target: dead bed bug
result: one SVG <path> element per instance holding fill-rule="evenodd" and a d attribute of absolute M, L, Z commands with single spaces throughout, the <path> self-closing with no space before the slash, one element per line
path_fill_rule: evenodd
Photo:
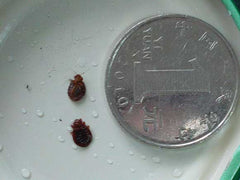
<path fill-rule="evenodd" d="M 91 143 L 92 139 L 92 134 L 90 130 L 89 126 L 86 125 L 84 121 L 81 120 L 83 119 L 76 119 L 71 126 L 73 130 L 71 133 L 72 134 L 73 140 L 77 145 L 82 147 L 86 147 Z"/>
<path fill-rule="evenodd" d="M 74 80 L 71 80 L 70 84 L 68 88 L 68 94 L 69 98 L 73 101 L 77 101 L 81 99 L 82 99 L 82 98 L 85 94 L 86 90 L 85 83 L 84 85 L 83 79 L 81 75 L 78 74 L 74 76 Z"/>

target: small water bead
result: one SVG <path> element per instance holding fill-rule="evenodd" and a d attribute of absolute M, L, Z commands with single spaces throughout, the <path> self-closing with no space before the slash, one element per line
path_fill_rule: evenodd
<path fill-rule="evenodd" d="M 44 113 L 40 110 L 36 110 L 36 113 L 38 117 L 43 117 L 44 115 Z"/>
<path fill-rule="evenodd" d="M 13 57 L 12 56 L 8 56 L 8 62 L 13 62 Z"/>
<path fill-rule="evenodd" d="M 0 119 L 3 119 L 4 117 L 4 116 L 1 112 L 0 114 Z"/>
<path fill-rule="evenodd" d="M 178 177 L 182 176 L 183 173 L 182 170 L 181 170 L 177 168 L 175 169 L 174 169 L 172 173 L 173 177 L 179 178 Z"/>
<path fill-rule="evenodd" d="M 26 179 L 29 179 L 31 176 L 31 171 L 28 169 L 23 168 L 21 171 L 22 176 Z"/>
<path fill-rule="evenodd" d="M 152 161 L 155 163 L 160 163 L 160 158 L 158 157 L 152 157 Z"/>
<path fill-rule="evenodd" d="M 112 32 L 113 30 L 114 32 L 114 28 L 113 27 L 109 27 L 108 30 Z"/>
<path fill-rule="evenodd" d="M 135 173 L 135 169 L 134 168 L 130 168 L 130 171 L 133 173 Z"/>
<path fill-rule="evenodd" d="M 21 110 L 23 114 L 26 114 L 27 112 L 28 111 L 24 108 L 21 109 Z"/>
<path fill-rule="evenodd" d="M 38 33 L 40 31 L 38 29 L 34 29 L 34 33 Z"/>
<path fill-rule="evenodd" d="M 72 130 L 72 129 L 69 125 L 67 128 L 68 133 L 69 132 L 73 131 Z"/>
<path fill-rule="evenodd" d="M 26 126 L 29 126 L 29 123 L 28 122 L 24 122 L 25 127 Z"/>
<path fill-rule="evenodd" d="M 99 116 L 97 112 L 95 111 L 93 111 L 92 114 L 93 117 L 96 118 Z"/>
<path fill-rule="evenodd" d="M 93 62 L 92 65 L 93 67 L 97 67 L 99 65 L 95 62 Z"/>
<path fill-rule="evenodd" d="M 145 155 L 141 155 L 141 158 L 142 160 L 146 160 L 146 156 Z"/>
<path fill-rule="evenodd" d="M 130 150 L 128 153 L 131 157 L 132 156 L 134 155 L 134 152 Z"/>
<path fill-rule="evenodd" d="M 54 122 L 57 122 L 57 118 L 52 118 L 53 123 Z"/>
<path fill-rule="evenodd" d="M 115 146 L 113 143 L 109 143 L 109 147 L 112 148 L 116 147 Z"/>
<path fill-rule="evenodd" d="M 100 138 L 97 136 L 96 135 L 95 140 L 98 140 Z"/>
<path fill-rule="evenodd" d="M 39 83 L 41 84 L 39 85 L 45 85 L 45 81 L 43 81 Z"/>
<path fill-rule="evenodd" d="M 230 11 L 228 11 L 229 16 L 232 16 L 232 12 Z"/>
<path fill-rule="evenodd" d="M 64 143 L 63 142 L 65 141 L 63 137 L 62 136 L 58 136 L 59 143 L 60 142 Z"/>
<path fill-rule="evenodd" d="M 153 173 L 149 173 L 148 175 L 151 179 L 152 177 L 153 179 L 154 175 Z"/>
<path fill-rule="evenodd" d="M 75 37 L 75 41 L 79 41 L 81 39 L 79 37 Z"/>
<path fill-rule="evenodd" d="M 110 165 L 114 164 L 113 163 L 113 161 L 109 159 L 108 158 L 107 163 Z"/>
<path fill-rule="evenodd" d="M 72 149 L 77 150 L 78 148 L 78 146 L 74 144 L 72 144 Z"/>
<path fill-rule="evenodd" d="M 95 158 L 99 157 L 98 156 L 97 153 L 94 153 L 93 156 Z"/>
<path fill-rule="evenodd" d="M 97 100 L 92 96 L 91 95 L 90 100 L 91 102 L 95 102 Z"/>
<path fill-rule="evenodd" d="M 4 147 L 1 143 L 0 145 L 0 152 L 2 152 L 4 148 Z"/>

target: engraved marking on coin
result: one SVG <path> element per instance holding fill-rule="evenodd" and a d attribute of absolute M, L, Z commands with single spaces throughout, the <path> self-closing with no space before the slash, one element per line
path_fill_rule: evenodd
<path fill-rule="evenodd" d="M 152 27 L 150 27 L 142 31 L 143 32 L 142 45 L 143 43 L 142 55 L 142 59 L 145 60 L 152 60 L 152 53 L 151 49 L 152 45 Z"/>
<path fill-rule="evenodd" d="M 157 123 L 158 115 L 158 111 L 156 106 L 152 108 L 154 109 L 153 110 L 152 112 L 150 111 L 144 106 L 143 109 L 144 113 L 143 126 L 145 132 L 149 132 L 149 125 L 153 125 L 154 127 L 154 131 L 156 131 L 158 127 L 158 121 Z"/>
<path fill-rule="evenodd" d="M 218 43 L 219 42 L 212 39 L 214 38 L 210 37 L 211 36 L 207 33 L 209 32 L 204 32 L 200 38 L 199 37 L 199 41 L 202 41 L 206 43 L 206 47 L 211 51 L 213 50 Z"/>
<path fill-rule="evenodd" d="M 140 53 L 139 49 L 138 51 L 132 54 L 132 57 L 134 57 L 138 54 Z"/>
<path fill-rule="evenodd" d="M 162 44 L 163 36 L 161 36 L 153 40 L 153 48 L 157 49 L 161 49 L 162 51 L 163 47 Z"/>
<path fill-rule="evenodd" d="M 123 108 L 128 106 L 129 102 L 127 97 L 120 97 L 117 102 L 117 106 L 120 108 Z"/>
<path fill-rule="evenodd" d="M 124 73 L 120 71 L 116 71 L 118 72 L 114 72 L 116 73 L 114 74 L 116 78 L 120 80 L 124 79 Z"/>
<path fill-rule="evenodd" d="M 134 62 L 134 99 L 135 103 L 141 102 L 143 96 L 147 96 L 149 94 L 167 94 L 171 93 L 172 94 L 188 92 L 205 92 L 210 93 L 210 86 L 209 75 L 201 68 L 199 64 L 196 60 L 196 58 L 194 58 L 188 61 L 193 65 L 193 69 L 166 69 L 158 70 L 154 69 L 150 70 L 151 69 L 146 69 L 142 63 L 138 62 Z"/>
<path fill-rule="evenodd" d="M 239 71 L 237 58 L 229 44 L 226 40 L 215 28 L 199 19 L 183 15 L 170 15 L 156 17 L 142 21 L 131 28 L 118 43 L 112 54 L 107 67 L 105 86 L 106 94 L 109 105 L 115 117 L 122 127 L 135 137 L 145 142 L 163 147 L 168 147 L 173 148 L 186 146 L 200 142 L 216 132 L 232 114 L 238 98 Z"/>

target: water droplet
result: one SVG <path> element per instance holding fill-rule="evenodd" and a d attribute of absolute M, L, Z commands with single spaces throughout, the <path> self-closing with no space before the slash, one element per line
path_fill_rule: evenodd
<path fill-rule="evenodd" d="M 36 113 L 38 117 L 43 117 L 44 115 L 44 114 L 41 110 L 37 110 Z"/>
<path fill-rule="evenodd" d="M 0 152 L 2 152 L 4 148 L 3 145 L 0 144 Z"/>
<path fill-rule="evenodd" d="M 45 81 L 43 81 L 39 83 L 41 84 L 39 85 L 45 85 Z"/>
<path fill-rule="evenodd" d="M 22 69 L 25 67 L 22 65 L 19 66 L 21 70 Z"/>
<path fill-rule="evenodd" d="M 154 178 L 154 174 L 153 173 L 149 173 L 148 176 L 152 178 L 153 176 Z"/>
<path fill-rule="evenodd" d="M 26 114 L 27 112 L 28 111 L 24 108 L 21 109 L 21 110 L 23 114 Z"/>
<path fill-rule="evenodd" d="M 40 31 L 38 29 L 34 29 L 34 33 L 38 33 Z"/>
<path fill-rule="evenodd" d="M 96 62 L 92 62 L 92 66 L 95 67 L 99 66 L 98 65 Z"/>
<path fill-rule="evenodd" d="M 97 112 L 95 111 L 93 111 L 92 114 L 93 117 L 96 118 L 99 116 Z"/>
<path fill-rule="evenodd" d="M 175 177 L 180 177 L 182 174 L 183 172 L 179 169 L 177 168 L 173 170 L 172 175 Z"/>
<path fill-rule="evenodd" d="M 37 41 L 33 41 L 33 44 L 37 44 L 39 42 Z"/>
<path fill-rule="evenodd" d="M 95 158 L 99 157 L 98 156 L 97 153 L 94 153 L 93 156 Z"/>
<path fill-rule="evenodd" d="M 67 131 L 71 132 L 72 130 L 72 129 L 69 125 L 67 128 Z"/>
<path fill-rule="evenodd" d="M 31 42 L 30 46 L 33 47 L 36 45 L 32 43 Z"/>
<path fill-rule="evenodd" d="M 109 143 L 109 147 L 112 148 L 116 147 L 115 146 L 113 143 Z"/>
<path fill-rule="evenodd" d="M 134 155 L 134 152 L 130 150 L 128 153 L 131 157 L 132 156 Z"/>
<path fill-rule="evenodd" d="M 113 30 L 114 32 L 114 28 L 113 27 L 109 27 L 108 30 L 112 32 Z"/>
<path fill-rule="evenodd" d="M 91 95 L 90 100 L 91 102 L 95 102 L 97 100 L 92 96 Z"/>
<path fill-rule="evenodd" d="M 229 16 L 232 16 L 232 12 L 230 11 L 228 11 Z"/>
<path fill-rule="evenodd" d="M 79 37 L 75 37 L 75 41 L 79 41 L 81 39 Z"/>
<path fill-rule="evenodd" d="M 57 122 L 57 118 L 52 118 L 53 123 L 54 122 Z"/>
<path fill-rule="evenodd" d="M 58 136 L 59 143 L 60 142 L 64 143 L 63 142 L 65 141 L 63 137 L 62 136 Z"/>
<path fill-rule="evenodd" d="M 30 124 L 27 122 L 25 122 L 24 125 L 28 126 Z"/>
<path fill-rule="evenodd" d="M 63 23 L 60 21 L 58 21 L 57 24 L 60 25 Z"/>
<path fill-rule="evenodd" d="M 87 43 L 87 46 L 90 47 L 92 45 L 89 43 Z"/>
<path fill-rule="evenodd" d="M 97 140 L 100 138 L 97 136 L 94 138 Z"/>
<path fill-rule="evenodd" d="M 135 169 L 134 168 L 130 168 L 130 171 L 133 173 L 135 173 Z"/>
<path fill-rule="evenodd" d="M 23 31 L 26 31 L 26 27 L 24 25 L 22 28 Z"/>
<path fill-rule="evenodd" d="M 141 155 L 141 158 L 142 160 L 146 160 L 146 156 L 145 155 Z"/>
<path fill-rule="evenodd" d="M 4 116 L 1 112 L 0 114 L 0 119 L 3 119 L 4 117 Z"/>
<path fill-rule="evenodd" d="M 20 31 L 16 31 L 16 35 L 17 33 L 18 35 L 22 33 Z"/>
<path fill-rule="evenodd" d="M 155 163 L 160 163 L 160 158 L 158 157 L 152 157 L 152 161 Z"/>
<path fill-rule="evenodd" d="M 31 176 L 31 171 L 27 169 L 23 168 L 21 171 L 22 176 L 27 179 L 29 179 Z"/>
<path fill-rule="evenodd" d="M 8 62 L 13 62 L 13 57 L 12 56 L 8 56 Z"/>
<path fill-rule="evenodd" d="M 74 144 L 72 144 L 72 149 L 77 150 L 78 148 L 78 146 Z"/>
<path fill-rule="evenodd" d="M 84 63 L 82 63 L 78 65 L 82 68 L 83 68 L 87 65 Z"/>
<path fill-rule="evenodd" d="M 110 165 L 114 164 L 113 163 L 113 161 L 109 159 L 108 158 L 107 163 Z"/>

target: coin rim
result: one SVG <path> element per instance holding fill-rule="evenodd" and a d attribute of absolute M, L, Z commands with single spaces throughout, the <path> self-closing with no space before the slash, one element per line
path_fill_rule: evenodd
<path fill-rule="evenodd" d="M 157 15 L 146 18 L 139 21 L 134 25 L 130 26 L 120 37 L 113 49 L 110 57 L 108 60 L 105 76 L 105 92 L 108 104 L 110 108 L 113 115 L 123 129 L 134 137 L 134 138 L 151 145 L 159 146 L 165 148 L 179 148 L 197 144 L 209 138 L 223 127 L 230 118 L 234 111 L 239 98 L 239 74 L 240 76 L 239 69 L 239 62 L 237 57 L 232 47 L 225 37 L 214 27 L 208 23 L 198 18 L 192 16 L 180 14 L 169 14 L 165 15 Z M 108 84 L 108 79 L 110 79 L 110 72 L 111 66 L 114 61 L 114 58 L 118 52 L 121 46 L 135 30 L 139 29 L 142 25 L 158 20 L 166 19 L 167 18 L 178 18 L 185 19 L 192 22 L 202 23 L 211 30 L 222 40 L 230 54 L 232 58 L 233 64 L 235 68 L 236 79 L 235 88 L 235 92 L 233 100 L 229 109 L 227 113 L 220 123 L 212 130 L 202 136 L 191 141 L 186 142 L 174 143 L 163 143 L 156 141 L 150 139 L 136 131 L 131 127 L 122 122 L 121 118 L 118 113 L 116 109 L 111 104 L 111 96 L 107 86 Z"/>

